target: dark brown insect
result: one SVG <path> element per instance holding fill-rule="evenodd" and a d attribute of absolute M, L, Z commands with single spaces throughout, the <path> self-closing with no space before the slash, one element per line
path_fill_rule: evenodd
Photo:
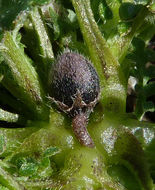
<path fill-rule="evenodd" d="M 83 56 L 77 53 L 73 52 L 65 52 L 57 58 L 51 69 L 49 77 L 49 94 L 50 96 L 61 110 L 69 114 L 73 118 L 72 121 L 73 130 L 75 135 L 82 145 L 89 147 L 94 147 L 94 143 L 89 134 L 86 128 L 89 116 L 97 102 L 98 102 L 100 89 L 99 84 L 99 79 L 97 74 L 94 68 L 90 62 Z"/>

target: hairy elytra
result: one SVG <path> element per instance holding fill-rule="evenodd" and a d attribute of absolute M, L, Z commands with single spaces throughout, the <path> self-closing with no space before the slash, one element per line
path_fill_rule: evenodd
<path fill-rule="evenodd" d="M 86 126 L 88 121 L 89 115 L 93 110 L 94 107 L 98 101 L 100 92 L 99 78 L 95 69 L 89 60 L 88 60 L 83 56 L 77 53 L 73 52 L 66 52 L 58 56 L 50 71 L 49 78 L 49 95 L 61 110 L 69 114 L 73 118 L 72 121 L 73 130 L 75 135 L 81 144 L 88 147 L 94 147 L 93 141 L 88 133 Z"/>

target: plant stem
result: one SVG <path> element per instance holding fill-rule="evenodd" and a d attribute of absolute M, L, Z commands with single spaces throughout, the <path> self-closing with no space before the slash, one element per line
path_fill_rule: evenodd
<path fill-rule="evenodd" d="M 33 11 L 31 12 L 30 17 L 30 18 L 32 22 L 35 33 L 36 33 L 37 39 L 39 42 L 39 54 L 43 64 L 45 65 L 40 69 L 43 69 L 43 67 L 46 74 L 47 77 L 47 72 L 49 68 L 49 65 L 53 62 L 54 58 L 54 56 L 51 43 L 50 44 L 50 39 L 49 39 L 45 23 L 44 22 L 42 16 L 41 9 L 39 10 L 35 7 Z"/>
<path fill-rule="evenodd" d="M 0 111 L 0 121 L 14 122 L 17 122 L 19 117 L 18 114 L 11 113 L 3 110 L 1 108 Z"/>
<path fill-rule="evenodd" d="M 10 32 L 6 32 L 5 34 L 1 45 L 6 48 L 0 51 L 2 55 L 11 72 L 12 73 L 8 73 L 12 76 L 11 77 L 6 74 L 7 75 L 3 78 L 2 83 L 5 87 L 7 89 L 17 98 L 27 106 L 30 111 L 30 113 L 33 113 L 32 115 L 30 114 L 30 118 L 42 120 L 47 120 L 48 116 L 48 110 L 44 103 L 44 93 L 40 83 L 39 80 L 38 76 L 33 66 L 32 65 L 31 60 L 25 55 L 23 47 L 21 47 L 21 44 L 16 41 L 13 37 L 12 33 Z"/>
<path fill-rule="evenodd" d="M 72 0 L 73 5 L 76 12 L 77 16 L 83 35 L 85 41 L 88 47 L 90 54 L 91 59 L 95 66 L 97 70 L 98 74 L 100 78 L 101 90 L 101 100 L 103 104 L 105 111 L 109 112 L 110 111 L 125 112 L 126 98 L 126 83 L 125 78 L 121 70 L 118 60 L 114 57 L 101 33 L 99 30 L 97 25 L 94 19 L 89 0 L 81 1 L 83 0 Z"/>

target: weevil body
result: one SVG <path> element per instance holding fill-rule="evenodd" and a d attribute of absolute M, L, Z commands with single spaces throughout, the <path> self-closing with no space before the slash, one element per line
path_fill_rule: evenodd
<path fill-rule="evenodd" d="M 50 96 L 61 110 L 69 114 L 73 118 L 72 120 L 73 130 L 76 137 L 77 137 L 81 144 L 90 147 L 94 147 L 94 144 L 86 128 L 89 116 L 89 115 L 98 101 L 99 99 L 99 95 L 100 89 L 98 76 L 94 68 L 90 62 L 83 56 L 77 53 L 73 52 L 65 52 L 57 58 L 51 69 L 49 77 L 49 94 Z"/>

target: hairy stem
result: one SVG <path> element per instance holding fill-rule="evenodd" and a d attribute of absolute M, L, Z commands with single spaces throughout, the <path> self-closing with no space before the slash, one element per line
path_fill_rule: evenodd
<path fill-rule="evenodd" d="M 2 43 L 0 45 L 4 47 L 1 51 L 1 53 L 8 68 L 5 72 L 5 76 L 2 81 L 3 86 L 10 91 L 13 96 L 14 96 L 26 105 L 29 110 L 33 115 L 30 114 L 31 117 L 35 119 L 43 120 L 47 120 L 48 118 L 48 110 L 44 102 L 44 92 L 39 80 L 39 78 L 33 66 L 32 65 L 31 60 L 24 54 L 24 50 L 20 43 L 14 39 L 12 33 L 10 32 L 6 32 L 3 39 Z"/>
<path fill-rule="evenodd" d="M 72 0 L 73 5 L 75 9 L 84 39 L 88 47 L 90 54 L 91 59 L 93 62 L 96 68 L 100 78 L 101 90 L 101 100 L 105 109 L 105 111 L 109 112 L 110 111 L 125 112 L 126 98 L 126 82 L 125 78 L 118 61 L 112 54 L 108 46 L 99 29 L 98 28 L 97 24 L 94 19 L 89 0 L 81 1 L 83 0 Z"/>
<path fill-rule="evenodd" d="M 19 115 L 17 114 L 11 113 L 4 110 L 0 109 L 0 121 L 14 122 L 17 122 L 18 121 Z"/>
<path fill-rule="evenodd" d="M 49 68 L 52 63 L 54 59 L 54 54 L 52 48 L 52 47 L 48 34 L 46 26 L 44 22 L 42 14 L 41 9 L 38 10 L 38 8 L 34 8 L 34 9 L 30 14 L 30 19 L 32 23 L 35 34 L 36 39 L 37 37 L 38 45 L 38 49 L 39 59 L 41 63 L 40 68 L 39 68 L 42 72 L 44 76 L 45 80 L 43 81 L 47 81 L 47 79 Z"/>

